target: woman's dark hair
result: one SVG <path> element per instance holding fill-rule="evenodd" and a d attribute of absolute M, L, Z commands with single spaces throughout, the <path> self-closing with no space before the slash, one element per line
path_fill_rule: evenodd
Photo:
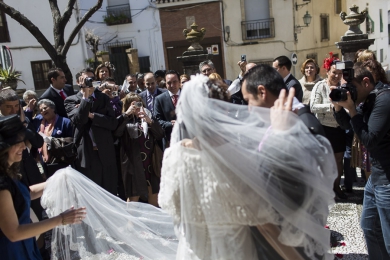
<path fill-rule="evenodd" d="M 110 67 L 105 65 L 106 64 L 100 64 L 96 69 L 94 73 L 95 74 L 95 78 L 98 80 L 102 80 L 99 78 L 99 70 L 104 67 L 106 67 L 109 73 L 109 77 L 111 77 L 112 76 Z"/>
<path fill-rule="evenodd" d="M 8 153 L 10 149 L 10 147 L 7 148 L 0 151 L 0 175 L 7 175 L 12 178 L 15 179 L 21 179 L 20 168 L 20 162 L 13 163 L 11 166 L 9 166 L 8 161 L 9 154 Z"/>

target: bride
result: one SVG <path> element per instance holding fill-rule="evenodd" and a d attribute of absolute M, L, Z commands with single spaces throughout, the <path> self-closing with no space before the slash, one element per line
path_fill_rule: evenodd
<path fill-rule="evenodd" d="M 319 136 L 313 136 L 299 118 L 292 113 L 266 109 L 234 105 L 227 102 L 227 87 L 221 83 L 211 82 L 205 76 L 197 75 L 186 83 L 177 105 L 177 120 L 173 130 L 170 149 L 165 150 L 159 198 L 159 205 L 173 217 L 179 243 L 176 259 L 224 259 L 334 259 L 329 253 L 329 231 L 324 228 L 328 214 L 328 206 L 333 203 L 332 185 L 336 170 L 331 147 L 326 139 Z"/>

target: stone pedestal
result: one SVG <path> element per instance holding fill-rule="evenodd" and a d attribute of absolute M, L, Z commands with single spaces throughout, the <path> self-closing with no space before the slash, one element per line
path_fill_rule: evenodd
<path fill-rule="evenodd" d="M 375 39 L 368 39 L 368 35 L 366 34 L 357 34 L 353 35 L 346 35 L 341 37 L 341 41 L 335 43 L 337 47 L 341 50 L 343 57 L 343 61 L 354 61 L 355 55 L 356 52 L 360 49 L 368 49 L 368 47 L 374 43 Z"/>
<path fill-rule="evenodd" d="M 183 64 L 183 69 L 184 73 L 190 76 L 191 75 L 195 75 L 198 73 L 200 73 L 199 68 L 199 64 L 203 61 L 207 60 L 212 59 L 213 55 L 208 53 L 207 51 L 196 50 L 194 51 L 185 51 L 182 56 L 177 57 L 178 61 L 182 62 Z"/>
<path fill-rule="evenodd" d="M 130 48 L 125 50 L 128 58 L 128 62 L 130 74 L 135 74 L 140 71 L 140 69 L 138 57 L 138 50 L 133 48 Z"/>

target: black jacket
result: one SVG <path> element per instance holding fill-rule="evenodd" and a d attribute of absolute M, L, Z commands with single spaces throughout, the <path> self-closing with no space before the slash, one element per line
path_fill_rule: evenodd
<path fill-rule="evenodd" d="M 291 87 L 294 87 L 295 89 L 295 97 L 301 102 L 302 102 L 303 94 L 302 86 L 301 85 L 297 79 L 291 74 L 290 75 L 287 79 L 285 83 L 288 90 L 290 90 Z"/>
<path fill-rule="evenodd" d="M 64 101 L 60 95 L 51 87 L 49 87 L 41 96 L 39 100 L 46 99 L 48 99 L 54 102 L 56 107 L 56 113 L 60 116 L 67 118 L 68 118 L 68 116 L 65 109 L 64 102 Z M 63 90 L 67 96 L 67 97 L 71 96 L 75 94 L 73 87 L 70 85 L 65 85 L 64 89 Z"/>
<path fill-rule="evenodd" d="M 339 125 L 344 129 L 352 129 L 369 152 L 372 165 L 372 175 L 371 180 L 375 186 L 375 184 L 381 184 L 390 183 L 390 112 L 390 90 L 385 90 L 389 88 L 389 86 L 379 82 L 373 91 L 371 91 L 363 105 L 358 107 L 357 112 L 358 114 L 351 118 L 349 114 L 343 108 L 338 112 L 334 112 L 334 116 Z"/>

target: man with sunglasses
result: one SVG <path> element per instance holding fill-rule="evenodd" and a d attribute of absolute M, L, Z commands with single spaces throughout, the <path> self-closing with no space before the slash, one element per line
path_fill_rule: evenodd
<path fill-rule="evenodd" d="M 210 74 L 215 73 L 216 73 L 216 70 L 214 65 L 212 61 L 208 60 L 204 61 L 199 64 L 199 69 L 200 73 L 208 77 L 209 77 Z M 231 85 L 232 81 L 227 79 L 223 79 L 224 83 L 229 86 Z"/>
<path fill-rule="evenodd" d="M 111 132 L 117 128 L 117 120 L 108 96 L 99 90 L 94 88 L 91 81 L 94 80 L 94 74 L 92 70 L 87 68 L 76 74 L 76 79 L 77 83 L 80 87 L 80 92 L 65 99 L 65 107 L 69 118 L 73 123 L 75 127 L 74 138 L 73 140 L 77 147 L 78 155 L 76 162 L 76 169 L 92 180 L 100 186 L 115 195 L 117 195 L 117 167 L 116 163 L 113 137 Z"/>

